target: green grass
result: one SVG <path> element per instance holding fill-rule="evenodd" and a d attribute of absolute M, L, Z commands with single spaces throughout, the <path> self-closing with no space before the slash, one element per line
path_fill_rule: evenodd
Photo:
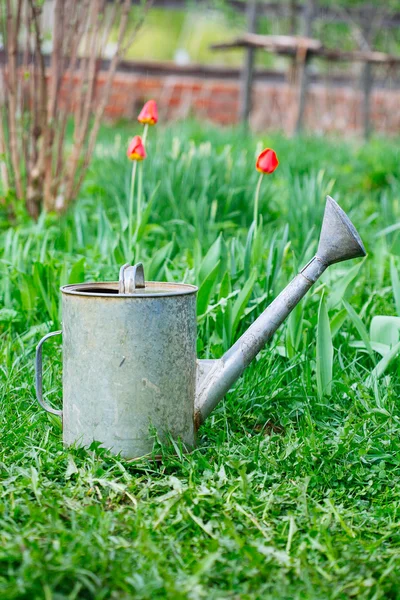
<path fill-rule="evenodd" d="M 0 282 L 0 597 L 6 599 L 218 599 L 400 598 L 400 418 L 397 319 L 386 329 L 376 316 L 400 316 L 399 270 L 400 245 L 400 197 L 399 154 L 397 143 L 377 139 L 366 145 L 313 138 L 289 140 L 277 135 L 254 139 L 235 130 L 218 131 L 191 123 L 150 131 L 149 158 L 144 162 L 146 202 L 153 202 L 139 236 L 140 256 L 149 277 L 200 284 L 215 269 L 211 288 L 203 286 L 199 319 L 199 357 L 219 357 L 311 256 L 316 247 L 326 193 L 330 193 L 349 214 L 365 242 L 369 255 L 365 262 L 337 264 L 323 277 L 200 430 L 197 449 L 186 455 L 178 444 L 154 445 L 163 461 L 143 459 L 133 463 L 114 456 L 95 443 L 90 449 L 62 448 L 60 420 L 48 417 L 36 404 L 34 390 L 34 347 L 43 334 L 60 326 L 59 285 L 68 282 L 115 279 L 129 249 L 126 238 L 130 165 L 124 156 L 128 138 L 139 131 L 126 125 L 102 131 L 93 164 L 78 202 L 65 217 L 44 216 L 34 225 L 21 214 L 12 229 L 1 219 Z M 263 182 L 260 203 L 263 225 L 257 251 L 245 247 L 252 218 L 256 150 L 267 144 L 275 148 L 281 161 L 278 171 Z M 45 388 L 56 406 L 61 404 L 61 349 L 54 341 L 47 350 Z M 249 280 L 255 280 L 247 305 L 236 301 Z M 333 344 L 333 363 L 329 368 L 330 340 Z"/>

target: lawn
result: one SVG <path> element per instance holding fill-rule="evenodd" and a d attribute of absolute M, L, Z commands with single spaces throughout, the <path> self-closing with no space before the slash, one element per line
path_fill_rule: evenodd
<path fill-rule="evenodd" d="M 162 454 L 162 462 L 146 458 L 133 463 L 112 455 L 95 442 L 90 449 L 62 447 L 60 420 L 43 412 L 34 399 L 34 350 L 42 334 L 60 328 L 60 284 L 89 280 L 115 280 L 127 254 L 127 209 L 131 167 L 124 154 L 129 137 L 138 132 L 135 124 L 103 129 L 80 199 L 65 217 L 43 216 L 34 224 L 21 213 L 9 229 L 4 213 L 0 217 L 0 337 L 0 598 L 5 599 L 218 599 L 250 599 L 400 598 L 400 379 L 396 350 L 400 319 L 373 319 L 382 315 L 400 318 L 400 190 L 399 151 L 396 141 L 375 140 L 366 145 L 319 138 L 287 139 L 279 135 L 253 138 L 236 129 L 221 131 L 190 123 L 150 132 L 149 157 L 144 163 L 146 210 L 139 235 L 137 260 L 144 261 L 147 278 L 199 284 L 199 357 L 219 357 L 288 282 L 316 249 L 326 194 L 331 194 L 348 213 L 367 247 L 368 258 L 333 266 L 312 290 L 199 431 L 198 448 L 186 455 L 179 442 L 155 443 L 154 454 Z M 257 174 L 254 167 L 256 153 L 266 144 L 275 148 L 281 161 L 278 170 L 263 182 L 260 206 L 264 221 L 259 249 L 251 254 L 247 245 Z M 334 350 L 331 395 L 317 389 L 321 358 L 317 356 L 318 319 L 322 294 L 329 317 Z M 61 350 L 56 341 L 47 348 L 44 386 L 55 406 L 61 406 Z"/>

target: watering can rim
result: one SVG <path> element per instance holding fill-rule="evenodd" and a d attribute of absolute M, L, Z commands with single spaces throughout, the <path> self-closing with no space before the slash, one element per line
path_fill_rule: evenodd
<path fill-rule="evenodd" d="M 198 287 L 190 284 L 182 283 L 177 283 L 146 281 L 146 292 L 140 291 L 141 287 L 133 293 L 125 294 L 118 293 L 118 288 L 119 282 L 112 281 L 110 282 L 88 282 L 77 284 L 70 284 L 59 287 L 63 294 L 85 297 L 97 297 L 110 299 L 129 298 L 149 298 L 172 297 L 189 295 L 197 293 Z"/>

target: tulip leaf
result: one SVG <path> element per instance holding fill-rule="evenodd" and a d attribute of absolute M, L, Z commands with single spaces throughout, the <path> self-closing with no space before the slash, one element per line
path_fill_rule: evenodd
<path fill-rule="evenodd" d="M 234 303 L 232 310 L 232 339 L 235 334 L 241 318 L 247 305 L 251 295 L 255 281 L 256 277 L 256 273 L 254 269 L 249 278 L 244 285 Z"/>
<path fill-rule="evenodd" d="M 360 318 L 354 310 L 351 305 L 350 305 L 344 300 L 342 300 L 344 306 L 353 324 L 356 328 L 370 355 L 371 359 L 375 362 L 375 355 L 373 350 L 371 346 L 369 336 L 366 328 L 364 324 Z"/>
<path fill-rule="evenodd" d="M 263 238 L 264 234 L 263 231 L 263 217 L 261 214 L 259 217 L 259 223 L 254 235 L 252 244 L 251 253 L 251 264 L 255 266 L 262 254 Z"/>
<path fill-rule="evenodd" d="M 333 339 L 339 331 L 347 318 L 348 315 L 346 310 L 342 308 L 342 310 L 335 314 L 336 315 L 332 318 L 330 323 L 332 338 Z"/>
<path fill-rule="evenodd" d="M 393 290 L 393 294 L 395 302 L 397 315 L 400 317 L 400 282 L 398 273 L 393 256 L 391 256 L 390 263 L 390 270 L 392 286 Z"/>
<path fill-rule="evenodd" d="M 141 216 L 140 224 L 137 236 L 137 239 L 140 240 L 144 233 L 147 224 L 150 217 L 156 193 L 160 185 L 160 180 L 155 186 L 148 202 Z"/>
<path fill-rule="evenodd" d="M 77 261 L 73 266 L 69 274 L 68 281 L 69 285 L 70 284 L 80 283 L 84 281 L 85 269 L 85 258 L 83 257 Z"/>
<path fill-rule="evenodd" d="M 197 300 L 197 315 L 199 316 L 203 315 L 206 311 L 210 302 L 211 297 L 218 274 L 219 271 L 220 261 L 218 261 L 212 270 L 205 279 L 202 283 L 199 288 Z"/>
<path fill-rule="evenodd" d="M 382 357 L 387 355 L 390 351 L 391 347 L 386 344 L 371 341 L 370 345 L 374 351 L 381 355 Z M 361 340 L 356 340 L 358 341 L 353 341 L 349 343 L 350 346 L 356 348 L 364 350 L 368 353 L 368 351 L 365 345 Z"/>
<path fill-rule="evenodd" d="M 320 301 L 318 313 L 317 335 L 316 354 L 317 385 L 318 395 L 320 399 L 325 395 L 331 395 L 332 385 L 333 355 L 333 351 L 332 338 L 326 300 L 324 293 Z"/>
<path fill-rule="evenodd" d="M 366 383 L 368 387 L 372 387 L 375 380 L 382 376 L 386 370 L 392 362 L 397 356 L 400 351 L 400 342 L 393 346 L 392 348 L 378 363 L 372 371 L 368 378 Z"/>
<path fill-rule="evenodd" d="M 113 251 L 114 258 L 116 262 L 116 264 L 121 265 L 126 262 L 126 258 L 129 254 L 128 246 L 126 242 L 126 236 L 122 235 L 118 235 L 116 239 Z"/>
<path fill-rule="evenodd" d="M 172 252 L 174 243 L 175 242 L 171 241 L 154 253 L 150 262 L 148 266 L 145 270 L 146 276 L 149 280 L 156 280 L 161 277 L 162 271 L 163 273 L 165 263 L 169 258 Z"/>
<path fill-rule="evenodd" d="M 253 221 L 248 232 L 245 249 L 244 262 L 244 273 L 247 280 L 250 272 L 251 264 L 252 249 L 254 233 L 255 229 L 255 222 Z"/>
<path fill-rule="evenodd" d="M 345 276 L 338 279 L 335 283 L 332 291 L 329 296 L 328 301 L 328 308 L 331 309 L 338 305 L 341 300 L 345 298 L 347 290 L 352 281 L 356 278 L 360 270 L 364 263 L 364 261 L 361 261 L 348 270 Z"/>
<path fill-rule="evenodd" d="M 221 258 L 221 234 L 215 241 L 209 249 L 202 262 L 199 270 L 198 279 L 201 286 L 202 283 L 209 275 L 214 269 L 217 262 L 219 262 Z"/>
<path fill-rule="evenodd" d="M 286 356 L 289 358 L 293 358 L 301 343 L 301 338 L 303 330 L 303 302 L 298 302 L 290 314 L 288 318 L 288 323 L 286 331 Z"/>
<path fill-rule="evenodd" d="M 371 344 L 374 342 L 385 344 L 389 347 L 396 345 L 399 341 L 400 317 L 381 315 L 373 316 L 370 327 L 370 338 Z"/>
<path fill-rule="evenodd" d="M 283 259 L 290 245 L 288 241 L 289 229 L 286 223 L 281 240 L 277 240 L 277 231 L 273 234 L 271 242 L 269 245 L 269 249 L 266 267 L 266 289 L 269 293 L 273 289 L 281 269 Z"/>
<path fill-rule="evenodd" d="M 228 271 L 226 271 L 222 279 L 220 287 L 218 299 L 224 298 L 228 297 L 232 290 L 231 279 Z"/>

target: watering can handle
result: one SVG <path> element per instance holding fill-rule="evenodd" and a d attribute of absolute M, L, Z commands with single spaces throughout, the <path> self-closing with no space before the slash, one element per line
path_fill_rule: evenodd
<path fill-rule="evenodd" d="M 57 335 L 62 334 L 62 331 L 56 331 L 47 334 L 41 339 L 36 348 L 36 359 L 35 363 L 36 381 L 36 394 L 37 400 L 41 407 L 48 412 L 58 416 L 62 417 L 62 410 L 58 410 L 53 408 L 46 403 L 43 399 L 42 379 L 43 375 L 42 364 L 42 347 L 44 342 L 51 337 Z"/>

